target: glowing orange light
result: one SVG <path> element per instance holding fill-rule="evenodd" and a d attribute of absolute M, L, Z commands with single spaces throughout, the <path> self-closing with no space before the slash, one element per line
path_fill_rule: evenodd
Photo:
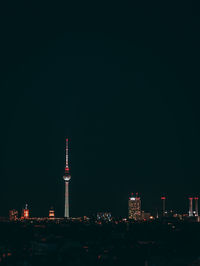
<path fill-rule="evenodd" d="M 50 219 L 54 219 L 55 218 L 55 214 L 54 210 L 51 209 L 49 212 L 49 217 Z"/>
<path fill-rule="evenodd" d="M 24 210 L 24 218 L 28 218 L 29 216 L 29 210 Z"/>

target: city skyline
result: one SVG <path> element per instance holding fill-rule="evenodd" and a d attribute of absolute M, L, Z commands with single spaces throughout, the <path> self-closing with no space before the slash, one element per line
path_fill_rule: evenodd
<path fill-rule="evenodd" d="M 167 209 L 166 206 L 166 196 L 161 196 L 161 201 L 158 201 L 159 197 L 157 198 L 157 202 L 152 208 L 148 208 L 148 206 L 145 202 L 145 196 L 143 193 L 143 206 L 142 206 L 145 211 L 150 211 L 156 213 L 157 210 L 161 213 L 162 213 L 164 209 L 169 212 L 171 210 L 182 213 L 189 213 L 189 216 L 193 216 L 198 208 L 198 196 L 197 198 L 198 193 L 190 193 L 186 198 L 182 198 L 182 204 L 186 204 L 184 206 L 182 205 L 180 209 L 175 208 L 172 204 L 172 198 L 170 203 L 170 197 L 167 197 Z M 71 176 L 69 173 L 69 141 L 68 136 L 65 140 L 65 149 L 64 155 L 65 161 L 64 166 L 65 164 L 65 173 L 63 177 L 63 178 L 65 182 L 64 196 L 63 203 L 62 202 L 60 207 L 55 205 L 58 210 L 63 208 L 64 207 L 64 217 L 70 217 L 69 212 L 69 189 L 68 185 L 70 178 L 71 180 Z M 130 201 L 131 203 L 130 197 L 130 192 L 127 192 L 127 205 L 127 209 L 122 211 L 123 215 L 122 215 L 118 212 L 113 212 L 113 209 L 106 206 L 105 208 L 99 207 L 100 208 L 90 210 L 84 213 L 82 212 L 79 213 L 77 211 L 75 216 L 76 217 L 87 215 L 93 215 L 98 212 L 101 211 L 110 211 L 118 216 L 130 217 L 129 206 Z M 45 213 L 47 214 L 47 205 L 45 208 L 45 212 L 43 212 L 44 213 L 39 215 L 42 217 L 46 217 Z M 17 208 L 15 208 L 14 205 L 10 207 L 11 210 L 20 209 L 18 204 Z M 39 216 L 35 211 L 33 207 L 33 212 L 35 215 L 33 216 L 39 217 Z M 60 212 L 58 211 L 59 216 L 56 217 L 63 217 L 63 215 L 60 215 Z M 185 203 L 187 199 L 189 199 L 189 203 Z M 137 199 L 138 192 L 136 193 L 136 197 Z M 168 196 L 167 192 L 163 193 Z M 73 208 L 73 201 L 72 203 L 72 210 Z M 140 203 L 140 209 L 141 207 L 141 201 Z M 159 192 L 157 191 L 156 196 Z M 132 191 L 131 195 L 133 195 Z M 193 205 L 193 201 L 195 202 Z M 22 208 L 22 212 L 23 214 L 23 210 Z M 49 202 L 51 199 L 50 197 Z M 71 151 L 72 153 L 72 148 Z M 189 207 L 189 212 L 188 210 Z M 141 213 L 141 208 L 140 211 Z"/>
<path fill-rule="evenodd" d="M 185 202 L 188 198 L 188 194 L 186 198 L 182 198 L 182 204 L 186 204 L 184 206 L 182 205 L 180 209 L 175 208 L 172 204 L 172 198 L 170 203 L 170 197 L 167 197 L 167 209 L 166 206 L 166 197 L 161 196 L 162 203 L 158 201 L 159 197 L 157 199 L 157 203 L 152 208 L 148 208 L 147 204 L 142 205 L 146 207 L 142 208 L 146 211 L 150 211 L 155 213 L 157 211 L 162 212 L 163 210 L 163 204 L 165 204 L 165 210 L 168 211 L 172 210 L 184 213 L 189 213 L 189 216 L 193 216 L 193 210 L 195 214 L 196 209 L 197 211 L 198 205 L 198 196 L 197 198 L 198 193 L 190 193 L 189 196 L 189 204 Z M 65 196 L 64 197 L 63 204 L 61 202 L 61 206 L 56 206 L 57 210 L 62 209 L 63 205 L 64 207 L 65 211 L 64 212 L 64 217 L 70 217 L 69 212 L 69 191 L 68 184 L 71 177 L 69 174 L 69 150 L 68 143 L 69 141 L 68 136 L 65 140 L 65 173 L 63 177 L 64 179 L 65 180 L 65 174 L 67 177 L 67 182 L 65 181 L 65 188 L 64 192 Z M 112 208 L 106 207 L 103 208 L 101 207 L 98 209 L 89 210 L 87 213 L 80 212 L 80 216 L 78 212 L 77 211 L 75 217 L 87 215 L 94 215 L 94 213 L 101 211 L 112 211 L 110 212 L 115 213 L 117 212 L 113 212 Z M 128 203 L 127 206 L 127 212 L 126 214 L 125 209 L 122 211 L 123 215 L 121 215 L 118 211 L 117 215 L 120 216 L 129 217 Z M 127 192 L 127 202 L 130 202 L 130 192 Z M 10 209 L 14 210 L 18 208 L 13 207 L 12 205 Z M 143 203 L 145 203 L 145 195 L 143 195 Z M 47 215 L 41 214 L 43 215 L 40 214 L 41 217 L 45 217 L 49 215 Z M 35 210 L 34 212 L 33 212 L 37 218 L 39 215 L 35 213 Z M 195 205 L 193 207 L 193 200 L 195 201 Z M 63 215 L 60 215 L 56 217 L 63 217 Z M 45 208 L 45 212 L 48 212 L 47 211 L 46 206 Z M 156 196 L 159 192 L 157 191 Z M 166 191 L 164 194 L 167 195 Z M 72 205 L 72 210 L 73 208 L 73 203 Z M 188 208 L 189 208 L 189 212 L 188 212 Z"/>
<path fill-rule="evenodd" d="M 167 208 L 166 207 L 166 203 L 167 197 L 163 195 L 161 197 L 162 207 L 160 208 L 155 207 L 151 212 L 142 209 L 141 198 L 138 192 L 134 193 L 132 192 L 128 198 L 128 206 L 127 215 L 123 218 L 127 218 L 130 220 L 140 221 L 144 220 L 149 219 L 149 217 L 155 218 L 162 217 L 166 217 L 170 214 L 181 214 L 179 211 Z M 63 177 L 64 181 L 65 190 L 64 197 L 64 205 L 63 203 L 64 211 L 64 215 L 59 218 L 68 218 L 72 217 L 69 212 L 70 208 L 69 191 L 69 182 L 71 179 L 69 164 L 69 140 L 67 136 L 65 144 L 65 169 Z M 199 198 L 197 196 L 191 197 L 191 194 L 188 200 L 189 200 L 188 207 L 188 213 L 185 214 L 189 217 L 193 217 L 196 216 L 198 219 L 198 202 Z M 111 213 L 106 210 L 101 211 L 97 209 L 89 214 L 93 216 L 97 214 L 97 217 L 104 219 L 109 215 L 111 219 Z M 22 207 L 21 216 L 21 220 L 26 220 L 30 218 L 30 212 L 27 203 L 23 209 Z M 12 208 L 9 212 L 9 219 L 15 221 L 18 214 L 18 210 Z M 55 217 L 55 212 L 52 206 L 49 211 L 49 218 L 51 219 Z M 42 217 L 46 217 L 43 214 Z M 152 216 L 152 212 L 154 213 Z M 81 216 L 85 216 L 85 214 Z"/>
<path fill-rule="evenodd" d="M 184 218 L 196 217 L 199 219 L 198 203 L 199 199 L 197 196 L 188 198 L 189 202 L 187 207 L 188 211 L 182 212 L 172 209 L 166 208 L 166 201 L 167 199 L 165 195 L 160 198 L 162 203 L 161 202 L 162 208 L 156 208 L 152 210 L 144 210 L 142 207 L 141 198 L 137 192 L 135 193 L 131 193 L 128 197 L 127 202 L 128 204 L 127 213 L 124 217 L 120 216 L 122 218 L 128 218 L 129 220 L 133 220 L 138 221 L 168 217 L 178 217 L 183 215 Z M 81 217 L 80 215 L 73 217 L 69 215 L 69 198 L 68 183 L 71 178 L 69 175 L 68 151 L 68 137 L 66 140 L 66 161 L 65 174 L 63 178 L 65 182 L 65 196 L 64 205 L 64 215 L 60 217 L 56 217 L 54 207 L 49 208 L 49 214 L 48 216 L 51 219 L 55 217 L 58 218 L 72 218 Z M 9 216 L 11 221 L 16 220 L 16 216 L 22 220 L 32 218 L 48 218 L 43 215 L 40 217 L 36 216 L 36 217 L 30 216 L 30 211 L 27 204 L 21 209 L 21 219 L 18 215 L 18 210 L 14 209 L 9 209 Z M 104 218 L 105 220 L 108 215 L 111 219 L 111 212 L 103 210 L 96 210 L 92 213 L 89 214 L 90 218 L 96 216 L 98 221 L 98 216 Z M 87 217 L 85 214 L 82 217 Z M 11 217 L 15 217 L 14 219 Z M 67 187 L 66 185 L 67 181 Z"/>

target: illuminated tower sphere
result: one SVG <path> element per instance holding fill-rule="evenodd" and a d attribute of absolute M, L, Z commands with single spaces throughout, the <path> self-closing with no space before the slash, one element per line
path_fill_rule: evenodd
<path fill-rule="evenodd" d="M 63 177 L 63 178 L 65 182 L 65 204 L 64 217 L 67 218 L 69 217 L 69 182 L 71 178 L 70 174 L 69 173 L 68 155 L 68 139 L 66 139 L 66 158 L 65 173 Z"/>
<path fill-rule="evenodd" d="M 141 218 L 141 200 L 139 196 L 138 198 L 138 194 L 137 192 L 135 196 L 134 197 L 133 192 L 130 198 L 129 196 L 128 206 L 128 210 L 129 214 L 128 212 L 129 219 L 138 220 L 142 219 Z"/>

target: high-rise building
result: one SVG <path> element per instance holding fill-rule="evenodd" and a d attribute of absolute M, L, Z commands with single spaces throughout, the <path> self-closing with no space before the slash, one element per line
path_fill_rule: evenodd
<path fill-rule="evenodd" d="M 128 215 L 129 219 L 131 219 L 136 220 L 136 221 L 141 219 L 141 200 L 137 193 L 134 195 L 133 192 L 129 198 L 128 203 Z"/>
<path fill-rule="evenodd" d="M 18 211 L 14 209 L 12 210 L 10 210 L 9 213 L 9 220 L 12 221 L 16 221 L 18 217 Z"/>
<path fill-rule="evenodd" d="M 162 216 L 164 217 L 166 214 L 166 197 L 164 196 L 161 197 L 162 203 Z"/>
<path fill-rule="evenodd" d="M 69 173 L 68 153 L 68 139 L 66 139 L 66 158 L 65 173 L 63 177 L 63 178 L 65 182 L 65 201 L 64 216 L 65 218 L 69 218 L 69 182 L 71 178 L 70 174 Z"/>
<path fill-rule="evenodd" d="M 22 219 L 29 219 L 29 213 L 28 204 L 25 205 L 25 208 L 22 209 L 21 218 Z"/>
<path fill-rule="evenodd" d="M 199 216 L 198 211 L 198 197 L 196 197 L 194 198 L 195 204 L 195 216 L 199 217 L 197 216 Z"/>
<path fill-rule="evenodd" d="M 49 219 L 54 219 L 55 217 L 55 212 L 53 208 L 52 207 L 49 211 Z"/>
<path fill-rule="evenodd" d="M 193 215 L 193 198 L 191 197 L 189 197 L 189 217 L 192 217 Z"/>

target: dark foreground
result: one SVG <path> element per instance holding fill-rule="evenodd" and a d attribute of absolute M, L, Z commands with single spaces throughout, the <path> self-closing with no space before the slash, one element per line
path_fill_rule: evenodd
<path fill-rule="evenodd" d="M 200 265 L 200 247 L 199 243 L 200 237 L 200 223 L 162 222 L 141 223 L 137 224 L 119 223 L 98 224 L 85 222 L 62 222 L 58 224 L 54 222 L 30 222 L 0 223 L 0 265 L 22 265 L 26 266 L 37 265 L 66 265 L 70 266 L 75 265 L 85 265 L 89 266 L 102 265 L 160 266 L 169 265 Z"/>

